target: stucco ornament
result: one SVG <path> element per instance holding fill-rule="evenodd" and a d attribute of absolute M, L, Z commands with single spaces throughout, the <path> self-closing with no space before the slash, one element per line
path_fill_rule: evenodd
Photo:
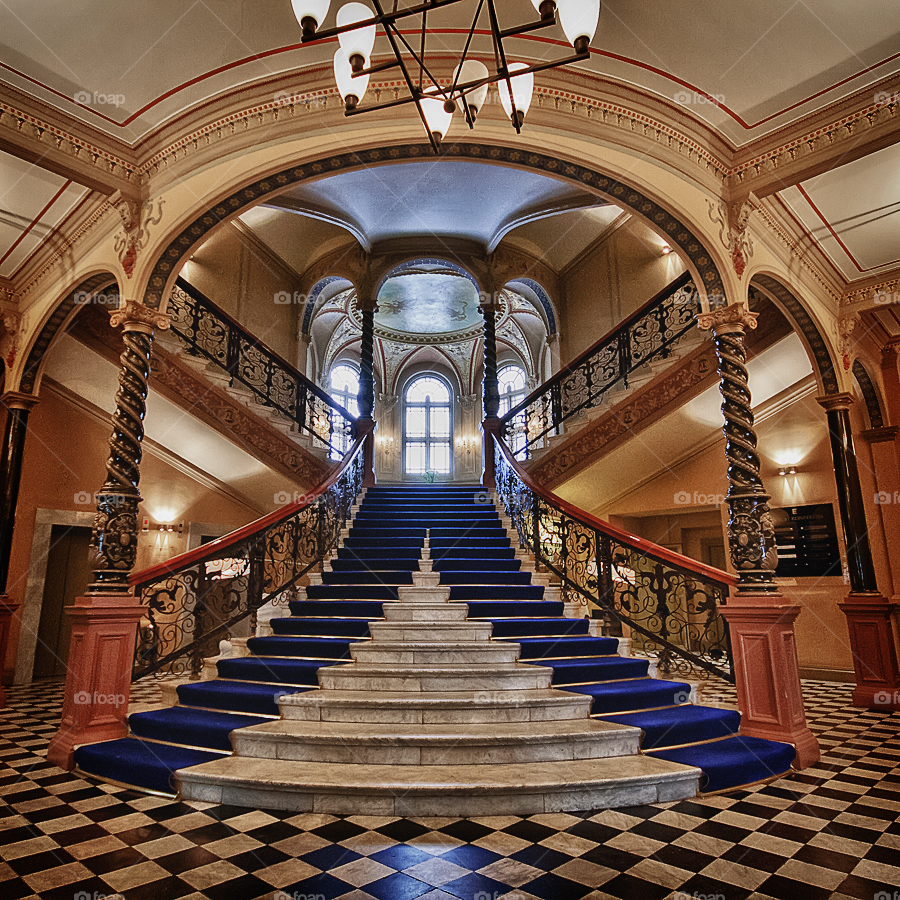
<path fill-rule="evenodd" d="M 138 254 L 146 244 L 150 228 L 160 222 L 162 218 L 163 199 L 149 200 L 140 203 L 117 192 L 110 198 L 110 202 L 119 214 L 123 225 L 123 231 L 116 235 L 114 249 L 128 278 L 132 277 Z"/>

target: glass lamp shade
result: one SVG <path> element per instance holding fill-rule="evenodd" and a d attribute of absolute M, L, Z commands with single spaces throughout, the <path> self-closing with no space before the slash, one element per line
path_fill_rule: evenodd
<path fill-rule="evenodd" d="M 481 62 L 474 60 L 465 60 L 454 72 L 454 82 L 462 84 L 487 78 L 489 74 L 487 67 Z M 465 102 L 474 117 L 484 104 L 488 90 L 488 83 L 467 92 L 465 96 Z"/>
<path fill-rule="evenodd" d="M 298 22 L 302 25 L 304 19 L 309 18 L 313 19 L 316 23 L 316 28 L 318 28 L 324 20 L 328 12 L 330 4 L 330 0 L 292 0 L 292 4 L 293 10 Z"/>
<path fill-rule="evenodd" d="M 593 38 L 597 30 L 600 8 L 600 0 L 558 0 L 557 4 L 560 23 L 568 40 L 573 46 L 577 43 L 579 38 L 585 38 L 588 45 Z"/>
<path fill-rule="evenodd" d="M 446 136 L 452 119 L 452 112 L 447 112 L 444 107 L 444 101 L 439 98 L 432 98 L 426 97 L 421 100 L 422 111 L 429 131 L 434 134 L 438 135 L 442 138 Z"/>
<path fill-rule="evenodd" d="M 338 35 L 341 48 L 346 52 L 348 58 L 356 54 L 361 55 L 365 60 L 369 59 L 374 45 L 377 27 L 373 24 L 368 26 L 352 30 Z M 339 9 L 336 17 L 337 27 L 343 27 L 373 18 L 374 13 L 362 3 L 352 2 L 346 4 Z"/>
<path fill-rule="evenodd" d="M 369 81 L 369 74 L 353 77 L 351 65 L 346 51 L 339 47 L 334 57 L 334 73 L 337 86 L 340 94 L 348 108 L 354 108 L 357 102 L 362 99 L 367 89 Z M 356 102 L 347 103 L 348 97 L 356 97 Z"/>
<path fill-rule="evenodd" d="M 512 75 L 509 80 L 517 112 L 522 120 L 530 107 L 533 92 L 534 76 L 532 72 L 519 75 Z M 501 103 L 508 116 L 512 119 L 512 105 L 510 101 L 509 92 L 505 81 L 501 80 L 498 84 Z M 511 73 L 528 67 L 525 63 L 513 63 L 508 66 Z"/>

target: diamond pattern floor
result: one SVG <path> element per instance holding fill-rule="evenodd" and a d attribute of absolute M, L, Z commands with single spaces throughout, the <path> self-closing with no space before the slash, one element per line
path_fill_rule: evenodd
<path fill-rule="evenodd" d="M 640 900 L 741 900 L 749 898 L 894 900 L 900 876 L 900 715 L 852 708 L 849 685 L 805 681 L 804 690 L 810 724 L 823 746 L 821 764 L 767 786 L 730 796 L 596 813 L 465 819 L 401 819 L 302 815 L 168 801 L 70 775 L 45 762 L 47 744 L 58 724 L 61 684 L 9 688 L 10 707 L 0 712 L 0 899 L 57 898 L 64 900 L 177 900 L 337 900 L 560 900 L 613 897 Z M 703 702 L 734 703 L 733 691 L 727 685 L 711 687 Z M 138 684 L 132 700 L 158 700 L 156 684 Z"/>

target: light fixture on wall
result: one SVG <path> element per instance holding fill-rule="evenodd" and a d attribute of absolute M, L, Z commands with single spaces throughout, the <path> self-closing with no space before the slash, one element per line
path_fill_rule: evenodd
<path fill-rule="evenodd" d="M 471 436 L 457 438 L 457 448 L 468 456 L 471 455 L 475 448 L 475 438 Z"/>
<path fill-rule="evenodd" d="M 797 474 L 797 470 L 796 466 L 783 466 L 778 469 L 778 476 L 784 476 L 793 475 Z"/>
<path fill-rule="evenodd" d="M 531 0 L 541 16 L 538 20 L 506 29 L 500 27 L 496 9 L 498 0 L 412 0 L 403 8 L 396 0 L 387 13 L 380 0 L 371 0 L 375 10 L 359 2 L 346 3 L 337 11 L 335 27 L 319 30 L 328 13 L 331 0 L 292 0 L 293 11 L 301 26 L 303 43 L 337 36 L 340 44 L 334 58 L 335 78 L 348 115 L 414 103 L 435 153 L 446 135 L 454 112 L 460 105 L 470 128 L 485 101 L 489 84 L 498 83 L 501 102 L 517 134 L 521 129 L 532 98 L 534 73 L 588 58 L 599 18 L 600 0 Z M 450 85 L 442 85 L 432 71 L 434 63 L 427 60 L 428 13 L 465 1 L 474 7 L 472 22 Z M 529 65 L 508 62 L 503 40 L 555 25 L 558 15 L 560 25 L 575 53 L 563 58 Z M 370 75 L 399 67 L 409 95 L 364 106 L 359 105 L 367 89 Z M 495 72 L 491 73 L 483 63 L 468 57 L 485 8 L 492 40 Z M 394 58 L 373 65 L 370 61 L 378 26 L 384 31 Z M 397 22 L 413 16 L 420 16 L 419 39 L 416 47 L 399 28 Z M 446 54 L 446 37 L 443 33 L 437 42 L 437 53 Z"/>

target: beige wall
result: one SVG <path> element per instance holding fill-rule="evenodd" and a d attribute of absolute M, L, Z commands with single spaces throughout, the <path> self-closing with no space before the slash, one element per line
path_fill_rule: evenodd
<path fill-rule="evenodd" d="M 631 218 L 584 255 L 562 278 L 563 298 L 560 303 L 560 321 L 561 361 L 566 364 L 602 337 L 684 271 L 684 265 L 676 254 L 661 255 L 662 240 L 638 220 Z"/>
<path fill-rule="evenodd" d="M 293 366 L 297 367 L 299 321 L 302 305 L 299 301 L 299 281 L 234 227 L 228 226 L 216 231 L 208 241 L 194 253 L 182 274 L 189 282 L 241 323 L 248 332 L 268 345 Z M 275 302 L 290 296 L 291 302 Z"/>
<path fill-rule="evenodd" d="M 43 579 L 44 571 L 29 572 L 37 509 L 90 513 L 93 508 L 93 495 L 104 483 L 110 428 L 74 406 L 52 391 L 45 388 L 38 404 L 30 414 L 18 504 L 7 593 L 17 602 L 22 603 L 30 577 Z M 160 541 L 154 532 L 139 535 L 137 569 L 158 562 L 185 550 L 189 526 L 192 521 L 221 524 L 231 530 L 256 518 L 257 514 L 234 500 L 212 491 L 172 466 L 145 452 L 141 465 L 141 492 L 147 502 L 171 500 L 173 506 L 185 509 L 178 519 L 184 524 L 184 535 L 173 534 Z M 7 674 L 14 668 L 21 615 L 14 622 L 4 667 Z M 151 515 L 143 503 L 140 508 L 141 517 Z"/>

